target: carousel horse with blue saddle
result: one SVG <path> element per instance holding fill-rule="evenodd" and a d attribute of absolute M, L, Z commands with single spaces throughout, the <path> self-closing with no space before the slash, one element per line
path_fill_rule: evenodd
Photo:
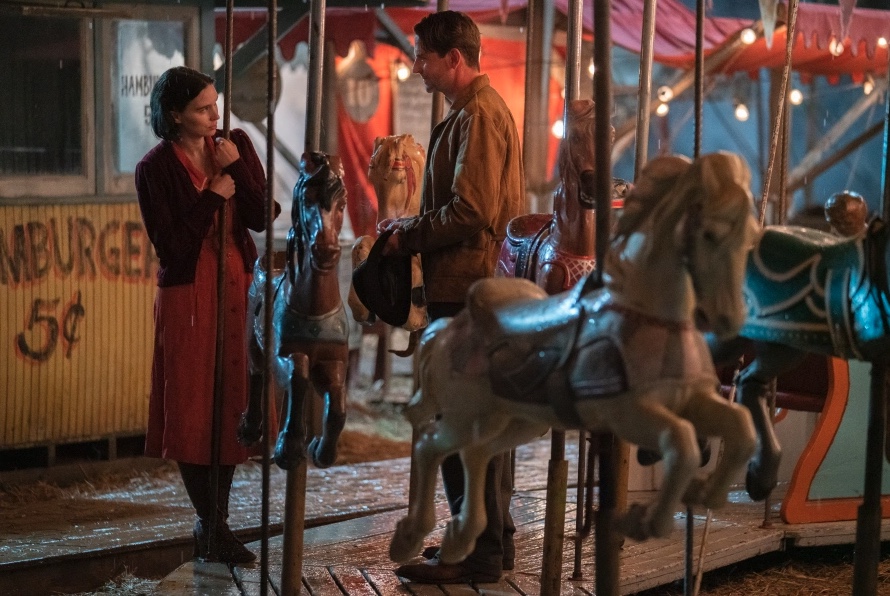
<path fill-rule="evenodd" d="M 339 288 L 338 268 L 341 250 L 339 241 L 346 205 L 342 166 L 338 158 L 317 151 L 302 154 L 299 177 L 293 192 L 292 226 L 288 235 L 286 255 L 275 253 L 272 264 L 263 256 L 258 261 L 249 299 L 252 335 L 248 338 L 251 363 L 251 398 L 238 433 L 243 443 L 256 443 L 262 436 L 263 351 L 271 351 L 273 373 L 277 384 L 285 393 L 285 416 L 272 457 L 280 468 L 291 470 L 309 455 L 316 468 L 329 467 L 335 463 L 337 442 L 346 420 L 346 370 L 348 358 L 348 323 Z M 315 423 L 306 413 L 323 411 L 321 433 L 308 436 Z M 266 308 L 272 308 L 272 336 L 266 337 L 263 329 Z M 274 289 L 272 304 L 265 304 L 263 288 L 268 281 Z M 317 409 L 308 401 L 320 398 Z"/>
<path fill-rule="evenodd" d="M 483 480 L 491 457 L 544 434 L 550 428 L 602 431 L 663 454 L 666 476 L 653 502 L 633 505 L 621 519 L 619 530 L 636 540 L 670 535 L 680 503 L 717 507 L 725 503 L 731 482 L 744 468 L 757 442 L 749 411 L 718 394 L 716 372 L 699 325 L 710 327 L 718 336 L 734 336 L 745 320 L 742 286 L 746 256 L 759 230 L 751 214 L 750 173 L 741 157 L 720 152 L 698 158 L 662 157 L 649 162 L 627 200 L 604 264 L 603 286 L 586 276 L 570 290 L 552 296 L 530 280 L 498 277 L 479 280 L 468 291 L 467 307 L 452 319 L 438 319 L 424 331 L 417 356 L 418 388 L 405 412 L 414 429 L 413 452 L 417 477 L 406 516 L 398 522 L 389 550 L 392 560 L 405 561 L 420 552 L 425 536 L 435 528 L 436 469 L 446 456 L 459 452 L 467 477 L 461 511 L 448 523 L 438 556 L 445 563 L 457 563 L 473 550 L 476 538 L 486 525 Z M 723 438 L 724 454 L 711 471 L 701 470 L 697 435 Z"/>
<path fill-rule="evenodd" d="M 767 398 L 770 384 L 776 377 L 799 366 L 808 354 L 820 354 L 846 359 L 872 361 L 890 349 L 890 278 L 887 267 L 890 250 L 887 224 L 877 219 L 866 225 L 867 205 L 859 194 L 845 191 L 831 197 L 826 205 L 826 214 L 835 234 L 798 226 L 767 226 L 748 259 L 744 288 L 747 315 L 738 337 L 727 341 L 709 335 L 708 340 L 718 366 L 734 365 L 745 352 L 754 353 L 754 358 L 739 372 L 737 380 L 737 400 L 751 411 L 758 435 L 758 448 L 748 467 L 746 489 L 754 500 L 765 498 L 777 484 L 781 450 L 773 425 Z"/>

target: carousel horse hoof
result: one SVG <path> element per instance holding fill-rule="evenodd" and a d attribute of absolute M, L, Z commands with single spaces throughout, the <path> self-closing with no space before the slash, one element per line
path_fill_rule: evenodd
<path fill-rule="evenodd" d="M 635 503 L 628 507 L 627 511 L 623 517 L 619 519 L 616 529 L 623 535 L 636 541 L 644 541 L 650 538 L 663 538 L 669 536 L 673 529 L 673 516 L 668 516 L 664 519 L 657 519 L 653 514 L 653 506 Z"/>
<path fill-rule="evenodd" d="M 755 501 L 761 501 L 766 499 L 777 485 L 778 465 L 769 467 L 759 466 L 753 461 L 749 463 L 746 475 L 746 490 L 750 498 Z"/>
<path fill-rule="evenodd" d="M 263 428 L 260 422 L 250 420 L 245 414 L 240 421 L 237 430 L 237 438 L 240 444 L 246 447 L 253 447 L 259 443 L 263 436 Z"/>
<path fill-rule="evenodd" d="M 414 557 L 417 552 L 421 550 L 425 533 L 414 531 L 407 518 L 404 518 L 398 522 L 390 544 L 389 553 L 390 559 L 395 562 L 404 562 L 409 560 Z"/>
<path fill-rule="evenodd" d="M 715 491 L 712 485 L 707 478 L 693 478 L 688 486 L 683 498 L 683 502 L 687 507 L 698 506 L 702 506 L 709 509 L 718 509 L 726 504 L 726 493 L 722 491 Z"/>
<path fill-rule="evenodd" d="M 286 431 L 282 431 L 279 435 L 273 455 L 273 459 L 278 467 L 284 470 L 294 470 L 306 457 L 302 450 L 303 440 L 291 438 Z"/>
<path fill-rule="evenodd" d="M 311 441 L 308 447 L 308 451 L 310 455 L 314 466 L 318 468 L 327 468 L 331 466 L 335 463 L 337 455 L 336 448 L 336 443 L 334 440 L 333 445 L 329 445 L 332 441 L 322 439 L 318 437 L 314 437 Z"/>

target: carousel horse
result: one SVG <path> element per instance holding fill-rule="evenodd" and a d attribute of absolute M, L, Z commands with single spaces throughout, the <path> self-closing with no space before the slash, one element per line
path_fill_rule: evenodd
<path fill-rule="evenodd" d="M 890 275 L 887 268 L 889 253 L 887 225 L 879 219 L 866 226 L 864 201 L 854 193 L 838 193 L 825 206 L 834 234 L 797 226 L 767 226 L 748 259 L 744 288 L 747 316 L 738 337 L 727 341 L 707 336 L 717 366 L 733 366 L 744 353 L 753 354 L 753 358 L 739 373 L 736 381 L 738 401 L 751 411 L 758 436 L 758 448 L 748 466 L 746 489 L 754 500 L 765 498 L 777 484 L 781 448 L 774 430 L 767 399 L 770 383 L 778 376 L 799 366 L 809 353 L 868 361 L 890 349 Z"/>
<path fill-rule="evenodd" d="M 345 310 L 339 290 L 338 267 L 341 252 L 339 236 L 344 219 L 346 196 L 339 159 L 319 152 L 303 153 L 300 165 L 300 175 L 294 189 L 292 213 L 292 227 L 288 235 L 286 263 L 268 265 L 264 257 L 258 260 L 249 294 L 249 301 L 253 332 L 248 340 L 251 363 L 251 397 L 239 431 L 242 442 L 249 444 L 260 440 L 262 432 L 261 398 L 263 386 L 263 350 L 271 350 L 273 374 L 279 387 L 284 388 L 286 416 L 274 449 L 274 462 L 283 469 L 291 469 L 309 454 L 314 465 L 320 468 L 329 467 L 335 462 L 337 442 L 346 420 L 346 367 L 348 356 L 348 328 Z M 313 437 L 306 447 L 306 429 L 313 427 L 313 421 L 305 419 L 305 401 L 317 395 L 324 400 L 322 434 Z M 263 337 L 264 308 L 273 308 L 273 332 L 271 337 Z M 274 290 L 273 304 L 263 303 L 263 287 L 270 275 Z"/>
<path fill-rule="evenodd" d="M 419 213 L 425 155 L 423 147 L 409 134 L 376 137 L 369 167 L 368 176 L 374 187 L 378 200 L 378 234 L 390 219 L 413 216 Z M 411 260 L 412 305 L 407 320 L 401 327 L 412 333 L 423 328 L 428 324 L 425 300 L 423 294 L 423 277 L 420 255 L 414 255 Z M 364 325 L 371 325 L 377 323 L 377 318 L 359 299 L 354 288 L 350 287 L 348 302 L 355 320 Z M 351 253 L 353 270 L 366 259 L 377 236 L 363 235 L 355 241 Z M 395 352 L 400 355 L 408 355 L 401 352 Z M 385 340 L 387 333 L 380 337 Z"/>
<path fill-rule="evenodd" d="M 585 278 L 569 291 L 551 296 L 528 279 L 484 278 L 469 288 L 467 307 L 453 319 L 439 319 L 424 331 L 419 349 L 419 388 L 405 411 L 415 433 L 416 488 L 406 515 L 397 525 L 390 547 L 391 559 L 402 562 L 419 552 L 425 535 L 434 528 L 436 468 L 448 454 L 460 453 L 467 479 L 461 512 L 449 522 L 439 554 L 444 563 L 458 562 L 468 554 L 486 523 L 483 502 L 484 478 L 490 457 L 543 434 L 550 428 L 608 431 L 623 439 L 664 454 L 665 478 L 653 504 L 631 506 L 618 529 L 635 539 L 669 535 L 680 502 L 717 507 L 725 502 L 732 479 L 743 469 L 757 442 L 749 411 L 720 397 L 711 356 L 697 324 L 707 325 L 720 335 L 735 335 L 745 319 L 741 288 L 746 254 L 757 233 L 748 186 L 751 175 L 740 157 L 722 153 L 707 155 L 694 162 L 676 156 L 650 161 L 630 194 L 605 263 L 603 288 L 592 288 L 592 277 Z M 698 434 L 723 438 L 724 455 L 710 474 L 699 470 Z"/>
<path fill-rule="evenodd" d="M 537 213 L 518 216 L 508 223 L 506 242 L 501 247 L 495 276 L 524 278 L 533 281 L 551 295 L 568 290 L 579 280 L 594 270 L 596 213 L 593 188 L 595 180 L 594 129 L 594 102 L 588 99 L 572 101 L 568 104 L 566 134 L 560 146 L 558 165 L 560 182 L 553 194 L 553 214 Z M 628 183 L 620 179 L 613 180 L 612 206 L 619 209 L 629 187 Z"/>

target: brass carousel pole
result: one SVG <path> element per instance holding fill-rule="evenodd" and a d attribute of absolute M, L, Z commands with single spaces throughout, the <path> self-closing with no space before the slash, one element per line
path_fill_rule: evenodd
<path fill-rule="evenodd" d="M 301 592 L 303 552 L 303 535 L 305 527 L 305 501 L 307 474 L 307 458 L 302 457 L 297 464 L 287 472 L 283 541 L 281 589 L 281 596 L 298 596 Z M 324 63 L 325 18 L 326 0 L 311 0 L 309 28 L 309 63 L 307 85 L 305 151 L 319 151 L 321 143 L 322 78 Z M 307 411 L 306 418 L 314 423 L 316 417 Z M 308 410 L 312 410 L 315 399 L 307 400 Z"/>
<path fill-rule="evenodd" d="M 273 222 L 275 217 L 274 208 L 274 185 L 275 127 L 274 120 L 277 68 L 275 62 L 275 48 L 277 37 L 277 0 L 268 0 L 267 92 L 266 175 L 265 233 L 265 247 L 264 254 L 267 270 L 271 271 L 274 246 Z M 262 494 L 261 517 L 260 595 L 264 596 L 268 595 L 269 575 L 269 556 L 270 474 L 271 460 L 268 440 L 264 437 L 262 458 Z M 262 413 L 264 436 L 272 436 L 273 421 L 269 416 L 274 384 L 273 353 L 269 350 L 263 350 L 263 370 Z M 265 308 L 263 321 L 264 329 L 263 337 L 268 338 L 273 336 L 273 308 Z M 274 296 L 271 274 L 264 283 L 264 304 L 269 305 L 273 304 Z"/>
<path fill-rule="evenodd" d="M 226 233 L 227 225 L 226 202 L 219 209 L 217 217 L 218 244 L 215 367 L 211 443 L 211 466 L 210 503 L 218 503 L 219 485 L 222 412 L 224 385 L 224 355 L 225 317 Z M 233 17 L 234 5 L 233 0 L 227 0 L 226 13 L 225 62 L 225 73 L 223 119 L 223 135 L 227 140 L 230 136 L 231 104 L 231 61 L 233 49 Z M 211 560 L 218 560 L 217 530 L 219 521 L 218 508 L 213 506 L 210 512 L 210 528 L 207 557 Z"/>

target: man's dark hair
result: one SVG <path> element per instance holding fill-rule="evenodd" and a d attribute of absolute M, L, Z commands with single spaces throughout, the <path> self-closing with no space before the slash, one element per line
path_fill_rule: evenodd
<path fill-rule="evenodd" d="M 425 50 L 435 52 L 442 58 L 450 49 L 457 49 L 463 56 L 468 66 L 479 70 L 479 59 L 481 44 L 481 38 L 479 30 L 474 21 L 467 15 L 460 12 L 448 10 L 429 14 L 414 26 L 414 32 Z"/>
<path fill-rule="evenodd" d="M 152 130 L 157 137 L 167 140 L 175 140 L 179 138 L 179 125 L 173 121 L 172 111 L 180 112 L 210 84 L 214 82 L 213 78 L 197 70 L 183 66 L 168 69 L 163 73 L 155 84 L 150 95 L 151 123 Z"/>

